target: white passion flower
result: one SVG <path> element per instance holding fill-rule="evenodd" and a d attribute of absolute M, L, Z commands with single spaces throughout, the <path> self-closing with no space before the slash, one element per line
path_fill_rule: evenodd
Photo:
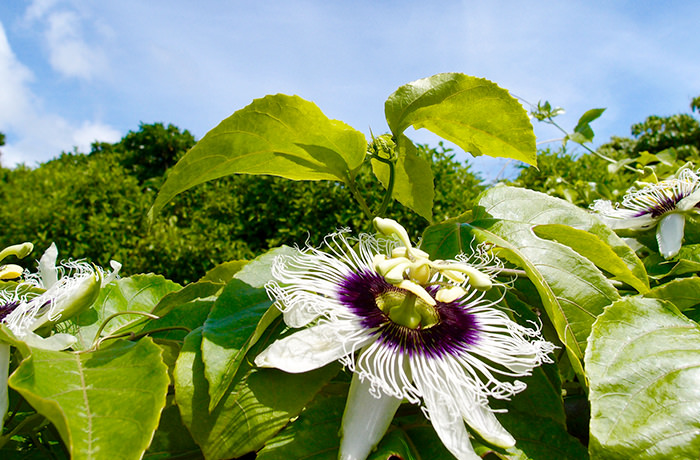
<path fill-rule="evenodd" d="M 77 340 L 74 336 L 64 333 L 57 333 L 44 338 L 35 332 L 39 330 L 48 334 L 52 326 L 62 320 L 68 319 L 89 307 L 96 299 L 101 288 L 116 277 L 121 266 L 118 262 L 111 261 L 112 272 L 105 275 L 102 269 L 80 261 L 69 261 L 56 266 L 58 251 L 53 243 L 40 258 L 37 274 L 25 273 L 25 279 L 12 289 L 0 291 L 0 323 L 4 324 L 17 338 L 32 347 L 53 350 L 62 350 L 71 346 Z M 9 370 L 10 347 L 8 343 L 0 341 L 0 433 L 3 425 L 3 419 L 8 407 L 7 382 Z"/>
<path fill-rule="evenodd" d="M 638 190 L 632 189 L 625 195 L 622 202 L 613 206 L 609 200 L 597 200 L 591 205 L 591 209 L 599 214 L 608 225 L 614 229 L 645 230 L 658 225 L 656 233 L 659 251 L 664 258 L 671 258 L 679 252 L 684 234 L 685 218 L 687 214 L 700 212 L 700 171 L 696 172 L 689 169 L 683 169 L 676 178 L 662 181 L 645 187 Z"/>
<path fill-rule="evenodd" d="M 533 368 L 544 362 L 550 362 L 548 355 L 555 347 L 541 338 L 539 329 L 523 327 L 511 320 L 484 295 L 494 282 L 492 278 L 499 267 L 487 267 L 492 262 L 483 249 L 477 252 L 478 265 L 472 265 L 466 256 L 460 255 L 454 260 L 431 260 L 427 254 L 411 245 L 405 230 L 393 220 L 377 218 L 374 223 L 381 233 L 399 237 L 395 239 L 364 234 L 352 239 L 345 230 L 329 235 L 325 241 L 326 251 L 308 247 L 291 256 L 278 256 L 271 270 L 276 281 L 269 284 L 266 289 L 282 311 L 287 325 L 302 329 L 271 344 L 255 358 L 256 366 L 277 368 L 292 373 L 306 372 L 338 360 L 354 372 L 343 418 L 339 459 L 364 460 L 384 435 L 402 400 L 421 405 L 445 446 L 459 459 L 478 459 L 471 444 L 465 422 L 488 442 L 506 448 L 515 445 L 513 437 L 501 426 L 488 405 L 488 397 L 504 399 L 525 389 L 525 384 L 518 380 L 500 381 L 498 376 L 519 377 L 530 375 Z"/>

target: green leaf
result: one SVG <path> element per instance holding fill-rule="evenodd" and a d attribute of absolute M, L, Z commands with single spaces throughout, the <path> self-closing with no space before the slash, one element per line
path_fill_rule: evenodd
<path fill-rule="evenodd" d="M 628 268 L 632 276 L 638 279 L 633 286 L 638 285 L 648 288 L 649 282 L 646 270 L 642 262 L 631 248 L 612 230 L 594 215 L 564 200 L 538 192 L 522 188 L 501 186 L 496 186 L 483 193 L 478 202 L 480 212 L 487 217 L 517 221 L 537 225 L 565 225 L 588 232 L 598 237 L 604 244 L 608 245 L 617 256 Z M 577 251 L 577 245 L 571 238 L 567 238 L 565 243 Z M 601 261 L 605 266 L 610 266 L 610 261 Z M 629 276 L 626 270 L 619 268 L 618 272 L 624 272 Z M 615 261 L 615 265 L 619 265 L 619 261 Z M 591 259 L 595 263 L 597 258 Z M 604 270 L 608 268 L 601 266 Z"/>
<path fill-rule="evenodd" d="M 264 287 L 269 282 L 273 280 L 271 269 L 276 256 L 294 254 L 297 250 L 284 246 L 269 251 L 255 259 L 234 275 L 234 279 L 228 283 L 217 300 L 204 325 L 202 345 L 202 355 L 205 367 L 205 375 L 209 383 L 210 405 L 209 409 L 213 410 L 228 388 L 248 350 L 254 345 L 271 322 L 281 314 L 276 307 L 271 308 L 271 303 Z"/>
<path fill-rule="evenodd" d="M 202 277 L 200 281 L 210 281 L 216 283 L 220 283 L 224 284 L 231 280 L 235 274 L 241 270 L 248 262 L 244 260 L 238 260 L 221 263 L 207 272 L 204 277 Z"/>
<path fill-rule="evenodd" d="M 402 204 L 416 212 L 430 222 L 432 218 L 432 212 L 434 193 L 433 175 L 430 163 L 426 160 L 418 156 L 416 147 L 406 136 L 400 135 L 397 142 L 398 158 L 394 167 L 395 176 L 392 196 Z M 373 172 L 386 189 L 389 183 L 390 169 L 388 165 L 373 159 L 372 164 Z"/>
<path fill-rule="evenodd" d="M 340 440 L 339 433 L 348 391 L 348 385 L 331 383 L 322 390 L 299 416 L 299 417 L 268 441 L 263 449 L 258 452 L 257 460 L 279 460 L 298 459 L 321 460 L 337 460 Z"/>
<path fill-rule="evenodd" d="M 490 81 L 457 73 L 444 73 L 415 81 L 400 87 L 388 99 L 385 104 L 386 118 L 395 139 L 411 125 L 416 129 L 424 128 L 452 142 L 476 156 L 483 155 L 515 159 L 536 166 L 536 146 L 532 126 L 525 110 L 508 92 Z"/>
<path fill-rule="evenodd" d="M 174 403 L 174 398 L 168 395 L 168 402 L 161 415 L 159 425 L 154 435 L 154 438 L 144 456 L 144 460 L 163 460 L 181 457 L 189 458 L 201 456 L 201 452 L 182 422 L 178 408 Z"/>
<path fill-rule="evenodd" d="M 161 358 L 161 349 L 148 337 L 135 342 L 119 342 L 108 348 L 93 352 L 81 354 L 51 351 L 34 348 L 9 379 L 10 386 L 17 391 L 39 412 L 55 425 L 74 460 L 110 458 L 129 459 L 139 459 L 151 442 L 165 403 L 168 384 L 167 368 Z"/>
<path fill-rule="evenodd" d="M 641 293 L 645 293 L 650 289 L 646 277 L 640 278 L 636 276 L 622 258 L 607 244 L 602 241 L 598 235 L 561 224 L 548 224 L 533 227 L 533 231 L 538 237 L 552 240 L 572 248 L 578 253 L 592 262 L 600 268 L 614 275 L 614 279 L 624 282 Z"/>
<path fill-rule="evenodd" d="M 234 458 L 259 449 L 273 436 L 289 422 L 290 418 L 295 417 L 323 386 L 338 372 L 339 368 L 335 363 L 313 371 L 301 374 L 290 374 L 274 369 L 258 369 L 252 367 L 248 360 L 244 360 L 226 393 L 213 411 L 209 411 L 208 383 L 205 377 L 201 349 L 202 335 L 200 329 L 188 335 L 177 362 L 175 372 L 175 394 L 183 421 L 207 459 Z M 277 337 L 283 323 L 278 319 L 275 330 L 266 333 L 266 340 L 261 339 L 251 351 L 253 355 L 268 344 L 272 337 Z"/>
<path fill-rule="evenodd" d="M 258 454 L 257 460 L 279 460 L 296 459 L 337 460 L 340 441 L 340 429 L 349 386 L 341 383 L 331 383 L 324 388 L 298 417 L 270 440 Z M 369 457 L 370 460 L 384 460 L 393 458 L 412 459 L 448 460 L 455 459 L 443 445 L 431 425 L 419 411 L 417 406 L 402 405 L 383 439 Z"/>
<path fill-rule="evenodd" d="M 179 290 L 171 292 L 163 297 L 152 310 L 151 313 L 157 316 L 162 317 L 166 315 L 177 307 L 191 302 L 197 300 L 214 300 L 216 296 L 224 287 L 223 283 L 216 282 L 209 280 L 201 280 L 194 283 L 190 283 Z"/>
<path fill-rule="evenodd" d="M 448 259 L 462 252 L 469 253 L 468 248 L 474 238 L 479 242 L 487 241 L 498 247 L 497 254 L 525 270 L 530 280 L 537 289 L 548 317 L 555 328 L 560 341 L 564 344 L 578 374 L 583 378 L 583 370 L 580 364 L 590 329 L 596 317 L 602 312 L 604 307 L 619 298 L 617 291 L 609 285 L 608 281 L 592 263 L 568 247 L 551 241 L 538 238 L 532 231 L 532 226 L 527 223 L 490 219 L 467 223 L 454 219 L 428 228 L 424 234 L 421 248 L 431 254 L 431 258 Z"/>
<path fill-rule="evenodd" d="M 700 408 L 700 329 L 696 323 L 686 318 L 671 304 L 661 300 L 629 297 L 612 304 L 596 321 L 590 337 L 585 362 L 590 382 L 591 421 L 589 449 L 593 458 L 618 459 L 697 459 L 700 455 L 700 420 L 698 416 Z"/>
<path fill-rule="evenodd" d="M 150 222 L 168 201 L 178 194 L 203 182 L 233 174 L 259 174 L 274 175 L 296 180 L 333 180 L 347 182 L 355 169 L 362 165 L 368 143 L 362 133 L 339 121 L 328 119 L 316 105 L 299 97 L 277 94 L 254 100 L 251 104 L 236 112 L 206 134 L 170 171 L 149 213 Z"/>
<path fill-rule="evenodd" d="M 149 312 L 168 294 L 180 289 L 179 285 L 158 275 L 149 274 L 147 275 L 136 275 L 114 281 L 101 290 L 98 298 L 90 308 L 68 321 L 68 331 L 77 337 L 78 341 L 73 348 L 77 350 L 85 350 L 92 346 L 99 328 L 106 319 L 116 313 L 132 311 Z M 144 316 L 135 314 L 125 314 L 113 318 L 103 330 L 102 335 L 106 336 L 132 323 L 141 322 Z"/>
<path fill-rule="evenodd" d="M 264 331 L 281 313 L 276 307 L 270 308 L 272 304 L 264 288 L 254 288 L 235 278 L 226 287 L 216 302 L 203 327 L 202 354 L 205 367 L 205 373 L 209 386 L 210 403 L 209 410 L 213 410 L 225 393 L 239 368 L 248 350 L 260 337 Z"/>
<path fill-rule="evenodd" d="M 595 109 L 590 109 L 581 116 L 572 134 L 568 138 L 576 142 L 581 144 L 592 141 L 594 137 L 594 133 L 590 125 L 590 123 L 601 116 L 605 110 L 605 108 L 597 108 Z"/>
<path fill-rule="evenodd" d="M 681 311 L 688 310 L 700 303 L 700 278 L 694 276 L 690 278 L 683 278 L 675 279 L 665 284 L 655 287 L 645 294 L 645 297 L 660 299 L 668 301 L 672 303 Z"/>

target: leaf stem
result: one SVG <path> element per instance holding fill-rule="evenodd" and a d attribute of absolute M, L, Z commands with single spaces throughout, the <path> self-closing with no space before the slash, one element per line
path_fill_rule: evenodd
<path fill-rule="evenodd" d="M 611 158 L 601 153 L 590 148 L 584 144 L 579 142 L 574 141 L 585 149 L 589 152 L 606 161 L 613 164 L 618 162 L 616 160 Z M 567 136 L 569 133 L 555 122 L 552 117 L 547 117 L 547 122 L 555 127 Z M 626 164 L 622 167 L 638 174 L 642 172 L 641 171 Z"/>
<path fill-rule="evenodd" d="M 360 206 L 363 212 L 368 219 L 372 220 L 374 216 L 373 215 L 366 202 L 362 196 L 357 188 L 356 182 L 353 177 L 349 177 L 349 180 L 346 182 L 351 192 L 356 200 Z"/>
<path fill-rule="evenodd" d="M 379 161 L 388 165 L 389 169 L 389 181 L 387 185 L 385 194 L 382 202 L 375 216 L 379 216 L 383 215 L 391 201 L 394 186 L 395 182 L 395 161 L 380 156 L 375 154 L 371 154 L 369 159 L 375 159 Z"/>
<path fill-rule="evenodd" d="M 138 311 L 126 311 L 115 313 L 106 318 L 100 326 L 98 330 L 95 335 L 95 341 L 90 349 L 96 348 L 99 344 L 100 340 L 98 339 L 106 326 L 110 321 L 118 316 L 122 315 L 131 314 L 140 315 L 148 317 L 152 319 L 160 319 L 160 317 L 156 315 L 150 313 Z"/>

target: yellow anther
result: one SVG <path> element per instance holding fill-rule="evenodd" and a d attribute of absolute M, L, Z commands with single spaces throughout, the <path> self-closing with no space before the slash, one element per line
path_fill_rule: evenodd
<path fill-rule="evenodd" d="M 429 261 L 420 260 L 411 264 L 409 270 L 409 275 L 411 279 L 422 285 L 427 284 L 430 280 L 432 272 L 431 267 Z"/>
<path fill-rule="evenodd" d="M 390 283 L 395 284 L 403 280 L 405 271 L 410 267 L 411 263 L 407 258 L 400 257 L 387 259 L 385 255 L 378 255 L 373 258 L 373 263 L 374 269 Z"/>
<path fill-rule="evenodd" d="M 22 267 L 14 264 L 8 264 L 6 265 L 0 266 L 0 280 L 11 280 L 19 278 L 22 274 L 24 270 Z"/>
<path fill-rule="evenodd" d="M 416 283 L 412 281 L 408 280 L 403 280 L 396 286 L 406 290 L 414 294 L 426 303 L 431 306 L 436 306 L 436 301 L 428 293 L 423 287 Z"/>
<path fill-rule="evenodd" d="M 436 300 L 442 302 L 447 303 L 452 302 L 461 298 L 466 295 L 467 292 L 460 286 L 450 286 L 442 288 L 437 292 L 436 296 Z"/>
<path fill-rule="evenodd" d="M 491 278 L 486 274 L 471 266 L 459 263 L 455 263 L 449 264 L 432 265 L 436 268 L 444 275 L 450 279 L 458 282 L 462 282 L 465 280 L 457 281 L 456 279 L 460 273 L 466 275 L 468 283 L 473 287 L 479 290 L 489 290 L 492 286 Z"/>
<path fill-rule="evenodd" d="M 442 274 L 450 280 L 456 283 L 461 283 L 465 281 L 466 281 L 466 277 L 461 273 L 457 271 L 452 270 L 440 269 L 440 273 Z"/>

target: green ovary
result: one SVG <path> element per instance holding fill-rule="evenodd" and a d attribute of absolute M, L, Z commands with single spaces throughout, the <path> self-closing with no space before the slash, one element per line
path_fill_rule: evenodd
<path fill-rule="evenodd" d="M 413 329 L 425 329 L 433 326 L 439 322 L 439 316 L 435 308 L 429 305 L 424 301 L 412 293 L 408 292 L 392 291 L 388 291 L 377 296 L 376 299 L 377 306 L 395 323 Z"/>

